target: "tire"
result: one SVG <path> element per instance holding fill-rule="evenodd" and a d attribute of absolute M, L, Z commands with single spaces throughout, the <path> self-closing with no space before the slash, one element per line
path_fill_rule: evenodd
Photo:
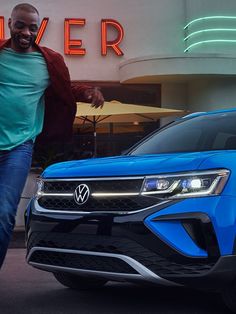
<path fill-rule="evenodd" d="M 225 303 L 230 310 L 234 313 L 236 313 L 236 280 L 235 282 L 226 287 L 222 292 L 222 297 Z"/>
<path fill-rule="evenodd" d="M 58 272 L 57 273 L 53 273 L 53 274 L 57 281 L 61 283 L 63 285 L 69 288 L 77 290 L 86 290 L 99 288 L 106 284 L 107 282 L 107 280 L 103 279 L 99 279 L 89 278 L 81 276 L 68 273 Z"/>

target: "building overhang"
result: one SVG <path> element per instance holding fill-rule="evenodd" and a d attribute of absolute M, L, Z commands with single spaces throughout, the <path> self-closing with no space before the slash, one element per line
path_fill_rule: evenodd
<path fill-rule="evenodd" d="M 226 76 L 236 76 L 236 56 L 219 54 L 188 54 L 186 53 L 181 55 L 151 56 L 133 58 L 125 61 L 120 64 L 119 69 L 120 83 L 135 83 L 146 84 L 168 82 L 186 82 L 195 78 L 209 76 L 215 76 L 219 77 Z"/>

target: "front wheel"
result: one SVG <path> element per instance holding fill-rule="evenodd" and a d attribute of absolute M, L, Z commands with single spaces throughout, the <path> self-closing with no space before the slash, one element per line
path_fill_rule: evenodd
<path fill-rule="evenodd" d="M 58 273 L 54 273 L 54 276 L 57 280 L 59 282 L 63 285 L 72 289 L 79 290 L 87 290 L 101 287 L 107 283 L 107 280 L 103 279 L 99 279 L 89 278 L 69 273 L 57 272 Z"/>
<path fill-rule="evenodd" d="M 224 289 L 222 292 L 222 297 L 225 303 L 230 310 L 234 313 L 236 313 L 236 281 L 226 287 Z"/>

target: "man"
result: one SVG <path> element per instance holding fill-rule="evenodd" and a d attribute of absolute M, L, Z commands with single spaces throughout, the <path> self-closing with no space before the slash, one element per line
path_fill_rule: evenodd
<path fill-rule="evenodd" d="M 0 269 L 4 260 L 14 226 L 17 206 L 31 165 L 32 149 L 36 136 L 41 135 L 37 138 L 42 144 L 57 140 L 66 141 L 72 136 L 72 126 L 76 110 L 76 100 L 90 102 L 97 108 L 103 105 L 104 99 L 99 89 L 82 85 L 71 87 L 69 72 L 61 55 L 48 48 L 36 45 L 35 41 L 40 23 L 39 14 L 36 8 L 29 4 L 25 3 L 15 6 L 8 22 L 11 38 L 5 41 L 0 41 L 0 200 Z"/>

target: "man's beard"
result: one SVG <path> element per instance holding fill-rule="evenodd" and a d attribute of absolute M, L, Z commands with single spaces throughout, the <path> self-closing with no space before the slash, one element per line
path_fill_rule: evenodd
<path fill-rule="evenodd" d="M 24 36 L 21 34 L 11 34 L 11 38 L 18 49 L 19 48 L 21 50 L 26 50 L 33 46 L 35 42 L 36 36 L 33 35 L 29 36 Z"/>

